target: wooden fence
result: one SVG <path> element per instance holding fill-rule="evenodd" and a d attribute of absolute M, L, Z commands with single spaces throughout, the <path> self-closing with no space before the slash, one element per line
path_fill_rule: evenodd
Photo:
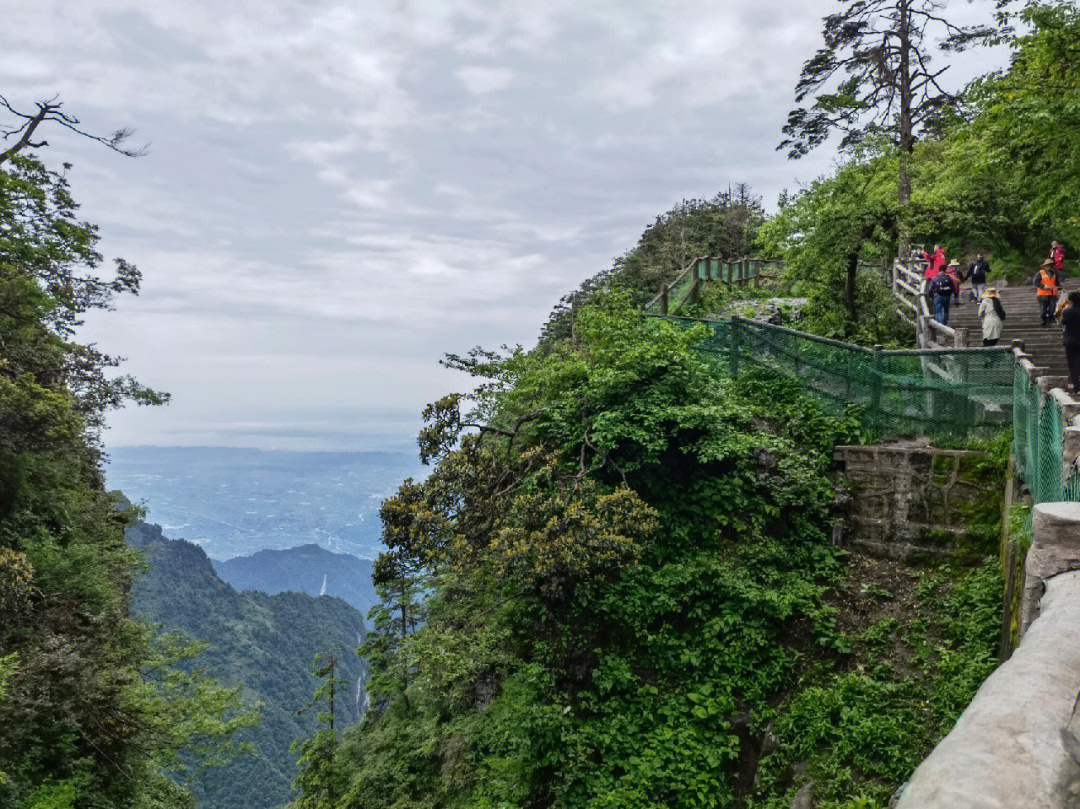
<path fill-rule="evenodd" d="M 897 314 L 915 329 L 917 349 L 962 348 L 967 345 L 966 329 L 954 329 L 936 321 L 930 309 L 928 283 L 923 277 L 927 264 L 926 260 L 913 258 L 897 259 L 893 263 L 892 282 Z"/>

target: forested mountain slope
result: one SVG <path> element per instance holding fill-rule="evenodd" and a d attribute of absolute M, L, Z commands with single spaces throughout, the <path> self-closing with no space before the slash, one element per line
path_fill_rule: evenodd
<path fill-rule="evenodd" d="M 238 590 L 255 590 L 271 594 L 288 591 L 316 596 L 322 594 L 339 597 L 364 614 L 378 601 L 372 580 L 373 562 L 348 554 L 332 552 L 313 543 L 285 550 L 263 550 L 249 556 L 241 556 L 223 561 L 210 560 L 218 576 Z"/>
<path fill-rule="evenodd" d="M 238 592 L 216 575 L 209 559 L 199 547 L 182 540 L 166 540 L 158 526 L 138 522 L 127 530 L 127 541 L 143 551 L 148 569 L 134 581 L 133 608 L 142 617 L 206 642 L 206 647 L 195 663 L 226 685 L 242 685 L 245 698 L 262 703 L 262 723 L 241 736 L 255 745 L 255 754 L 240 756 L 226 766 L 203 773 L 192 787 L 202 808 L 221 809 L 276 807 L 288 801 L 296 768 L 290 745 L 316 727 L 316 710 L 299 711 L 309 705 L 317 685 L 311 669 L 315 655 L 334 649 L 341 663 L 339 675 L 345 684 L 336 717 L 343 726 L 359 719 L 357 686 L 363 675 L 363 664 L 354 652 L 364 631 L 360 613 L 340 599 L 289 592 L 273 595 L 257 592 Z"/>

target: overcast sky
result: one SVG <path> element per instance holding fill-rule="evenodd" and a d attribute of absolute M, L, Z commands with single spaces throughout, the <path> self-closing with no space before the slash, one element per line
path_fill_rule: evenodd
<path fill-rule="evenodd" d="M 145 275 L 142 295 L 89 322 L 84 337 L 128 358 L 127 370 L 174 395 L 168 408 L 124 411 L 112 417 L 107 443 L 357 449 L 409 446 L 423 404 L 463 384 L 436 365 L 441 354 L 477 345 L 530 344 L 559 296 L 630 248 L 653 217 L 684 197 L 705 196 L 744 180 L 772 206 L 778 193 L 827 170 L 833 158 L 825 151 L 793 164 L 774 151 L 801 64 L 820 44 L 820 17 L 833 6 L 820 0 L 733 0 L 652 2 L 592 0 L 350 0 L 206 0 L 1 0 L 0 92 L 21 106 L 55 93 L 95 132 L 130 124 L 152 148 L 148 156 L 131 161 L 54 130 L 43 158 L 74 163 L 70 179 L 87 218 L 102 225 L 104 253 L 134 261 Z M 978 69 L 970 58 L 954 81 Z"/>

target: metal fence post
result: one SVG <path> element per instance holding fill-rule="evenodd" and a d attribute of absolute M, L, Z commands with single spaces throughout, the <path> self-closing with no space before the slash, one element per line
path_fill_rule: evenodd
<path fill-rule="evenodd" d="M 736 380 L 739 375 L 739 358 L 741 338 L 741 320 L 738 316 L 731 319 L 729 356 L 730 361 L 731 377 Z"/>
<path fill-rule="evenodd" d="M 883 420 L 881 412 L 881 393 L 883 384 L 882 363 L 883 356 L 882 353 L 884 346 L 876 343 L 873 348 L 873 359 L 874 375 L 871 393 L 871 402 L 870 413 L 875 427 L 880 429 Z"/>

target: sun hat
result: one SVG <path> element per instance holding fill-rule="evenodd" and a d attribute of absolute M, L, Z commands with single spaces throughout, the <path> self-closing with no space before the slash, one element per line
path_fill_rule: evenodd
<path fill-rule="evenodd" d="M 983 293 L 983 298 L 999 297 L 998 292 L 995 287 L 988 287 Z"/>
<path fill-rule="evenodd" d="M 959 261 L 957 259 L 953 259 L 949 264 L 948 266 L 952 267 L 954 266 L 959 267 L 960 265 Z"/>
<path fill-rule="evenodd" d="M 1053 259 L 1048 258 L 1043 262 L 1042 266 L 1044 267 L 1048 266 L 1052 266 L 1055 264 L 1054 263 Z"/>

